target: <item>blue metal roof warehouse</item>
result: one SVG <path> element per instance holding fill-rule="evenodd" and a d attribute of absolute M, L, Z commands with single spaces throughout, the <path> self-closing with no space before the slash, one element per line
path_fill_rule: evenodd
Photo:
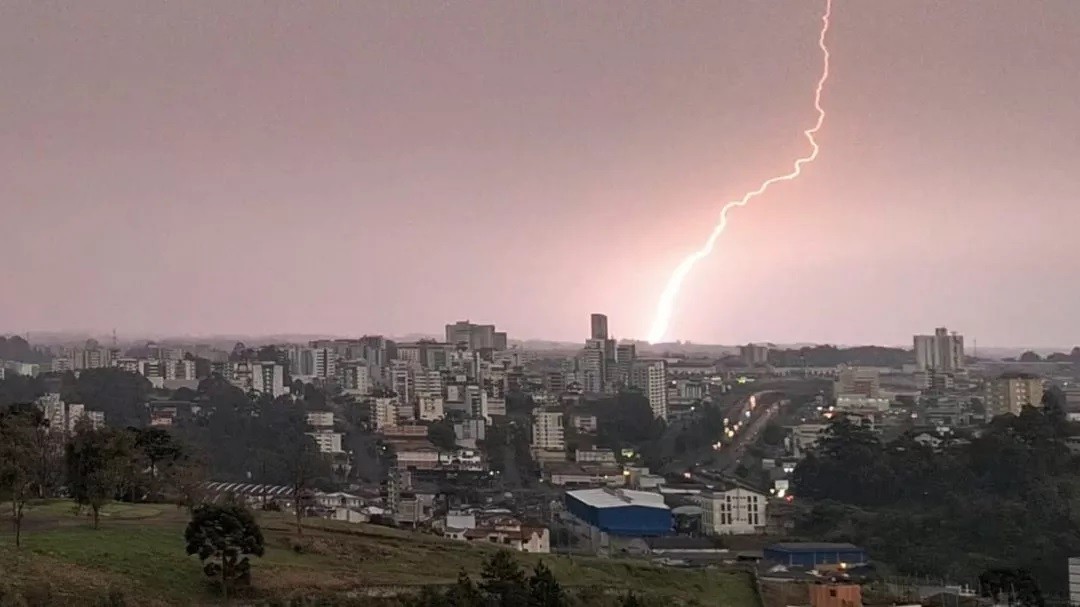
<path fill-rule="evenodd" d="M 566 492 L 565 501 L 567 510 L 577 518 L 602 531 L 614 535 L 635 537 L 664 535 L 671 532 L 673 524 L 671 510 L 664 502 L 663 496 L 656 493 L 616 489 L 601 488 Z"/>
<path fill-rule="evenodd" d="M 789 566 L 812 568 L 822 565 L 841 565 L 852 566 L 866 564 L 869 560 L 866 551 L 850 543 L 777 543 L 764 548 L 763 555 L 765 560 Z"/>

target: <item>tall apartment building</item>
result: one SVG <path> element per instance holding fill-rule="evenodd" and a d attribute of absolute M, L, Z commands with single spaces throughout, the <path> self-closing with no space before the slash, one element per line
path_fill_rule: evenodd
<path fill-rule="evenodd" d="M 403 402 L 411 403 L 414 396 L 414 390 L 412 370 L 408 362 L 396 360 L 391 362 L 391 366 L 387 370 L 387 381 L 391 388 Z"/>
<path fill-rule="evenodd" d="M 995 416 L 1009 413 L 1019 415 L 1025 406 L 1041 407 L 1044 389 L 1042 379 L 1034 375 L 1019 373 L 1013 373 L 1004 375 L 989 382 L 987 389 L 987 415 Z"/>
<path fill-rule="evenodd" d="M 746 366 L 751 367 L 768 364 L 768 359 L 769 347 L 764 345 L 750 343 L 744 346 L 739 347 L 741 359 Z"/>
<path fill-rule="evenodd" d="M 538 409 L 533 412 L 532 435 L 532 447 L 539 450 L 552 451 L 565 451 L 565 443 L 563 413 L 559 411 L 553 411 Z"/>
<path fill-rule="evenodd" d="M 949 333 L 947 328 L 936 328 L 934 335 L 915 335 L 913 341 L 917 371 L 933 371 L 945 373 L 952 373 L 962 370 L 965 365 L 963 336 L 955 333 Z"/>
<path fill-rule="evenodd" d="M 377 432 L 378 431 L 388 428 L 396 427 L 397 423 L 398 399 L 395 397 L 376 397 L 369 400 L 371 410 L 371 422 Z"/>
<path fill-rule="evenodd" d="M 337 362 L 339 357 L 337 352 L 334 348 L 328 347 L 312 348 L 313 366 L 314 376 L 320 379 L 331 379 L 337 377 Z"/>
<path fill-rule="evenodd" d="M 354 395 L 366 395 L 371 392 L 372 384 L 372 380 L 368 366 L 364 361 L 345 361 L 338 368 L 338 379 L 344 392 Z"/>
<path fill-rule="evenodd" d="M 507 346 L 507 335 L 503 332 L 497 332 L 494 325 L 486 325 L 474 324 L 467 320 L 445 325 L 445 337 L 447 343 L 455 346 L 463 344 L 472 350 L 488 349 L 493 350 L 505 350 Z"/>
<path fill-rule="evenodd" d="M 285 375 L 285 368 L 281 363 L 273 362 L 259 362 L 251 364 L 251 390 L 268 395 L 275 398 L 285 394 L 286 390 L 284 383 Z"/>
<path fill-rule="evenodd" d="M 608 317 L 603 314 L 593 313 L 590 318 L 590 335 L 591 339 L 605 340 L 609 338 L 608 327 Z"/>
<path fill-rule="evenodd" d="M 413 390 L 417 396 L 437 396 L 441 397 L 443 393 L 443 377 L 441 372 L 437 370 L 433 370 L 413 369 Z"/>
<path fill-rule="evenodd" d="M 845 395 L 859 395 L 871 398 L 876 398 L 880 396 L 880 374 L 878 370 L 871 368 L 854 367 L 842 365 L 838 370 L 837 377 L 834 383 L 834 396 Z"/>
<path fill-rule="evenodd" d="M 587 392 L 601 393 L 604 388 L 604 380 L 606 376 L 603 340 L 589 340 L 583 350 L 579 353 L 578 362 L 578 372 L 583 389 Z"/>
<path fill-rule="evenodd" d="M 290 376 L 297 378 L 306 378 L 315 376 L 315 356 L 313 348 L 292 345 L 286 349 Z"/>
<path fill-rule="evenodd" d="M 663 419 L 667 419 L 667 376 L 665 360 L 659 359 L 653 360 L 639 359 L 632 364 L 630 378 L 630 384 L 642 391 L 648 400 L 654 416 Z"/>

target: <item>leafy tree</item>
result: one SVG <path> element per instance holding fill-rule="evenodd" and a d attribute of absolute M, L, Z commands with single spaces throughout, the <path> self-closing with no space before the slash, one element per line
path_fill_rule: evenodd
<path fill-rule="evenodd" d="M 33 496 L 35 478 L 33 472 L 35 457 L 35 439 L 38 428 L 45 425 L 45 421 L 40 411 L 33 407 L 18 409 L 0 410 L 0 495 L 5 494 L 10 500 L 12 508 L 12 517 L 16 548 L 21 547 L 21 534 L 24 511 L 27 501 Z"/>
<path fill-rule="evenodd" d="M 185 531 L 186 551 L 188 555 L 197 555 L 204 566 L 204 572 L 207 576 L 220 582 L 224 597 L 228 601 L 230 589 L 236 585 L 250 583 L 250 557 L 261 557 L 264 553 L 264 539 L 261 531 L 250 511 L 238 504 L 205 504 L 196 508 Z"/>
<path fill-rule="evenodd" d="M 431 443 L 440 449 L 446 451 L 454 450 L 456 447 L 456 438 L 453 423 L 448 420 L 443 419 L 435 422 L 428 426 L 427 436 Z"/>
<path fill-rule="evenodd" d="M 1024 607 L 1045 607 L 1045 600 L 1038 584 L 1029 571 L 1022 569 L 999 569 L 986 570 L 979 577 L 979 583 L 984 595 L 993 598 L 996 604 L 1018 604 Z"/>
<path fill-rule="evenodd" d="M 568 607 L 569 603 L 567 596 L 549 568 L 541 561 L 535 566 L 533 574 L 529 580 L 529 607 Z"/>
<path fill-rule="evenodd" d="M 66 447 L 67 485 L 76 503 L 91 508 L 94 529 L 99 528 L 99 516 L 101 507 L 115 498 L 132 478 L 134 471 L 132 459 L 135 450 L 133 436 L 127 431 L 107 428 L 95 429 L 86 418 L 77 423 L 73 437 Z"/>
<path fill-rule="evenodd" d="M 135 446 L 139 451 L 148 464 L 150 477 L 154 478 L 158 477 L 159 465 L 163 462 L 170 462 L 179 459 L 183 454 L 183 449 L 168 431 L 160 428 L 149 428 L 144 430 L 132 429 L 135 437 Z"/>
<path fill-rule="evenodd" d="M 150 381 L 138 373 L 128 372 L 118 368 L 86 369 L 80 373 L 74 384 L 74 394 L 68 394 L 64 397 L 67 402 L 77 402 L 85 404 L 87 408 L 104 412 L 107 424 L 119 427 L 145 427 L 150 420 L 145 404 L 152 390 Z"/>
<path fill-rule="evenodd" d="M 483 565 L 481 574 L 482 580 L 480 587 L 489 597 L 502 607 L 528 607 L 529 599 L 524 572 L 508 551 L 501 550 L 490 557 Z"/>
<path fill-rule="evenodd" d="M 761 440 L 766 444 L 772 446 L 778 446 L 782 445 L 786 437 L 786 433 L 783 427 L 774 422 L 769 422 L 763 430 Z"/>
<path fill-rule="evenodd" d="M 448 589 L 445 596 L 448 607 L 483 607 L 487 604 L 484 595 L 463 569 L 461 570 L 454 585 Z"/>

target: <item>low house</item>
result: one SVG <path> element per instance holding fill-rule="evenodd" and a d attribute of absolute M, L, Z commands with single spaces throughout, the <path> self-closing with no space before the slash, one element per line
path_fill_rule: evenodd
<path fill-rule="evenodd" d="M 625 484 L 625 477 L 617 466 L 595 464 L 581 464 L 569 462 L 554 462 L 544 467 L 543 473 L 548 483 L 557 486 L 621 486 Z"/>
<path fill-rule="evenodd" d="M 467 530 L 460 534 L 465 541 L 490 543 L 498 546 L 523 552 L 538 553 L 550 553 L 550 534 L 548 529 L 544 527 L 522 525 L 518 520 L 508 518 L 499 520 L 494 520 L 472 529 Z"/>

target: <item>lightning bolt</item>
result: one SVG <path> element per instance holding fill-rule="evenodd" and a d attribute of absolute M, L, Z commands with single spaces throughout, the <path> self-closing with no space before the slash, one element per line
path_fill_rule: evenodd
<path fill-rule="evenodd" d="M 775 183 L 793 180 L 800 176 L 804 165 L 816 159 L 819 153 L 819 145 L 814 136 L 822 127 L 825 117 L 825 112 L 821 104 L 822 93 L 829 74 L 830 53 L 825 42 L 830 23 L 832 0 L 826 0 L 818 42 L 823 55 L 823 70 L 814 93 L 814 106 L 818 115 L 816 122 L 812 127 L 803 132 L 811 147 L 810 153 L 794 161 L 792 170 L 788 173 L 768 179 L 756 189 L 747 193 L 740 199 L 729 202 L 722 207 L 719 220 L 703 246 L 685 258 L 675 269 L 661 294 L 653 322 L 648 337 L 649 343 L 656 343 L 662 340 L 667 333 L 677 297 L 686 277 L 697 262 L 711 254 L 719 237 L 726 230 L 728 212 L 735 207 L 743 207 L 755 198 L 763 194 Z"/>

